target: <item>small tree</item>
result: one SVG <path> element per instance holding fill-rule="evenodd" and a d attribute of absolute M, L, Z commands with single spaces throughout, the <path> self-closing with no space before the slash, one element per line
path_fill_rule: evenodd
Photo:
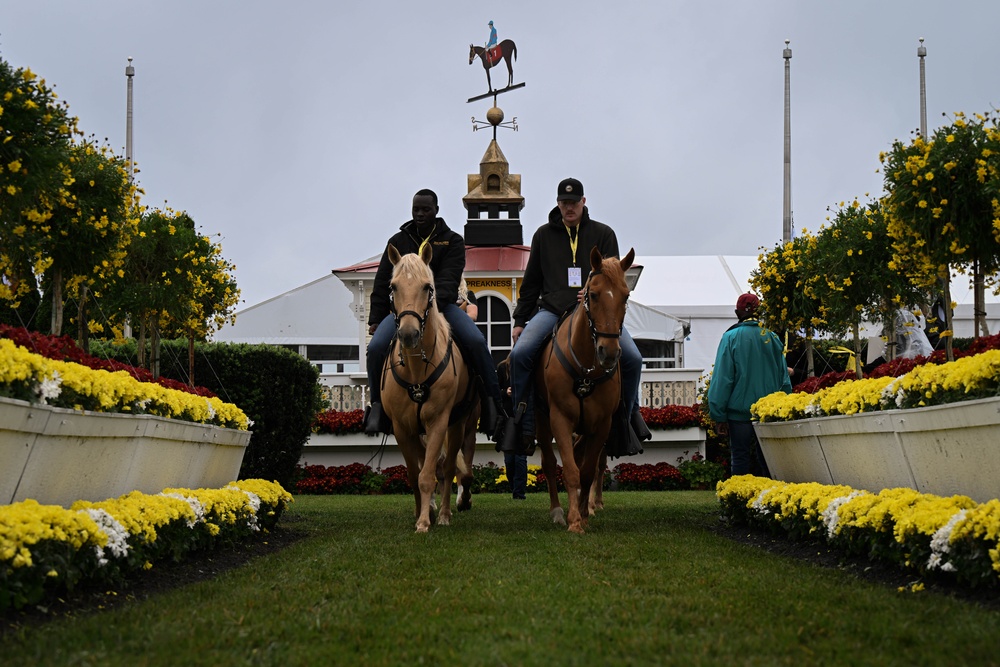
<path fill-rule="evenodd" d="M 872 201 L 865 206 L 855 200 L 846 206 L 842 202 L 830 226 L 821 228 L 814 249 L 813 265 L 820 279 L 810 282 L 806 289 L 818 301 L 824 305 L 825 331 L 837 337 L 848 331 L 852 334 L 855 356 L 855 371 L 858 378 L 862 378 L 860 323 L 865 321 L 886 326 L 891 332 L 897 309 L 923 302 L 924 294 L 901 272 L 896 270 L 881 201 Z"/>
<path fill-rule="evenodd" d="M 801 235 L 760 255 L 758 267 L 751 272 L 751 286 L 761 297 L 761 303 L 758 313 L 762 321 L 772 329 L 787 331 L 804 330 L 806 339 L 805 344 L 808 376 L 814 376 L 814 362 L 812 340 L 816 330 L 824 325 L 822 304 L 812 296 L 807 288 L 810 283 L 817 279 L 817 273 L 812 264 L 815 253 L 816 238 L 803 229 Z"/>
<path fill-rule="evenodd" d="M 50 219 L 60 200 L 65 183 L 72 178 L 69 168 L 71 138 L 76 132 L 76 118 L 70 118 L 66 104 L 57 102 L 55 93 L 29 69 L 16 69 L 0 58 L 0 199 L 0 297 L 16 304 L 21 296 L 38 289 L 38 278 L 51 264 L 52 260 L 42 252 L 43 242 L 52 232 Z"/>
<path fill-rule="evenodd" d="M 46 271 L 52 309 L 51 334 L 61 335 L 63 326 L 64 288 L 78 300 L 78 338 L 83 348 L 87 321 L 86 308 L 89 288 L 97 280 L 122 270 L 127 249 L 138 223 L 138 206 L 136 190 L 129 177 L 125 161 L 106 148 L 88 141 L 71 146 L 69 161 L 70 178 L 61 190 L 58 205 L 54 208 L 46 231 L 38 240 L 37 250 L 52 260 Z"/>
<path fill-rule="evenodd" d="M 894 259 L 917 284 L 931 288 L 938 284 L 946 307 L 946 349 L 948 358 L 953 360 L 950 279 L 952 267 L 972 273 L 975 292 L 976 336 L 986 332 L 984 300 L 985 278 L 1000 267 L 1000 241 L 995 234 L 992 195 L 988 180 L 990 150 L 988 117 L 980 114 L 970 123 L 962 113 L 957 113 L 952 124 L 937 129 L 929 142 L 918 136 L 908 145 L 896 140 L 890 152 L 879 156 L 883 163 L 886 192 L 885 206 L 889 219 L 889 235 L 893 239 Z"/>

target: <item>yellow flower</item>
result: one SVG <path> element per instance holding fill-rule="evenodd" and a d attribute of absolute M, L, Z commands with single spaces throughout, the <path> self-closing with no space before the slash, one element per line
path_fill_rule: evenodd
<path fill-rule="evenodd" d="M 950 134 L 946 136 L 946 142 L 949 143 L 953 143 L 955 139 L 954 134 Z"/>

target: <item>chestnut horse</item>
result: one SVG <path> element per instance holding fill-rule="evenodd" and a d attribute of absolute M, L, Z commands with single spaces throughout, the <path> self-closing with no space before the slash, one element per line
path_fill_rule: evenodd
<path fill-rule="evenodd" d="M 452 339 L 449 325 L 436 306 L 433 275 L 429 265 L 433 250 L 426 244 L 419 256 L 411 253 L 403 256 L 390 244 L 387 254 L 394 267 L 390 287 L 390 299 L 396 322 L 396 335 L 386 360 L 386 369 L 383 375 L 383 409 L 392 422 L 394 435 L 407 467 L 408 477 L 415 499 L 416 533 L 427 532 L 432 522 L 432 504 L 436 484 L 438 461 L 442 461 L 443 480 L 437 525 L 449 525 L 451 517 L 450 496 L 457 467 L 466 477 L 466 460 L 458 456 L 463 444 L 472 386 L 464 359 Z M 451 414 L 457 406 L 457 415 Z"/>
<path fill-rule="evenodd" d="M 556 483 L 556 461 L 551 441 L 554 435 L 563 469 L 563 480 L 567 493 L 568 531 L 584 533 L 590 512 L 592 486 L 603 482 L 598 476 L 613 417 L 621 399 L 621 375 L 618 363 L 621 355 L 619 340 L 623 325 L 629 291 L 624 274 L 634 261 L 634 248 L 621 260 L 614 257 L 604 258 L 595 245 L 590 254 L 591 272 L 583 291 L 583 297 L 572 312 L 557 325 L 552 338 L 543 348 L 541 360 L 535 372 L 537 395 L 547 406 L 548 418 L 540 414 L 536 426 L 538 443 L 542 453 L 542 466 L 548 485 L 550 500 L 550 515 L 554 523 L 566 525 Z"/>
<path fill-rule="evenodd" d="M 470 66 L 478 56 L 481 60 L 487 76 L 489 92 L 493 92 L 489 69 L 500 63 L 500 58 L 494 61 L 490 59 L 485 48 L 470 44 L 469 62 Z M 513 78 L 512 59 L 516 61 L 517 51 L 515 43 L 512 40 L 506 39 L 499 43 L 498 47 L 502 59 L 506 64 L 508 71 L 508 88 L 513 84 Z M 492 47 L 489 51 L 493 51 Z"/>

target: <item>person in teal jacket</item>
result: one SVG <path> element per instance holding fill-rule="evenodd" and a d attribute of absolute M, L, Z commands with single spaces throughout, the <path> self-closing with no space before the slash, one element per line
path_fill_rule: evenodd
<path fill-rule="evenodd" d="M 708 391 L 709 412 L 719 434 L 729 436 L 732 475 L 753 474 L 766 477 L 770 475 L 751 421 L 750 406 L 760 398 L 777 391 L 792 392 L 782 342 L 775 333 L 761 326 L 755 316 L 760 300 L 753 293 L 745 293 L 738 298 L 735 312 L 739 321 L 725 332 L 720 342 Z"/>

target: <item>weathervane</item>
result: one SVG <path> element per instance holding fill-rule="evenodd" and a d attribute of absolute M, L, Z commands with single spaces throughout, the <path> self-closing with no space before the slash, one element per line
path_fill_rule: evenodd
<path fill-rule="evenodd" d="M 487 111 L 486 121 L 479 121 L 472 116 L 473 131 L 493 127 L 493 139 L 496 140 L 496 127 L 505 127 L 517 131 L 517 120 L 515 116 L 511 121 L 504 123 L 504 113 L 497 105 L 497 95 L 524 87 L 525 83 L 513 84 L 513 70 L 512 63 L 517 57 L 517 49 L 515 44 L 512 40 L 506 39 L 498 43 L 496 30 L 492 20 L 489 21 L 490 37 L 484 48 L 470 43 L 469 62 L 470 66 L 478 57 L 482 63 L 487 76 L 488 92 L 468 99 L 468 103 L 484 99 L 493 96 L 493 107 Z M 490 69 L 502 61 L 506 64 L 508 71 L 508 82 L 505 88 L 493 89 L 490 74 Z"/>

